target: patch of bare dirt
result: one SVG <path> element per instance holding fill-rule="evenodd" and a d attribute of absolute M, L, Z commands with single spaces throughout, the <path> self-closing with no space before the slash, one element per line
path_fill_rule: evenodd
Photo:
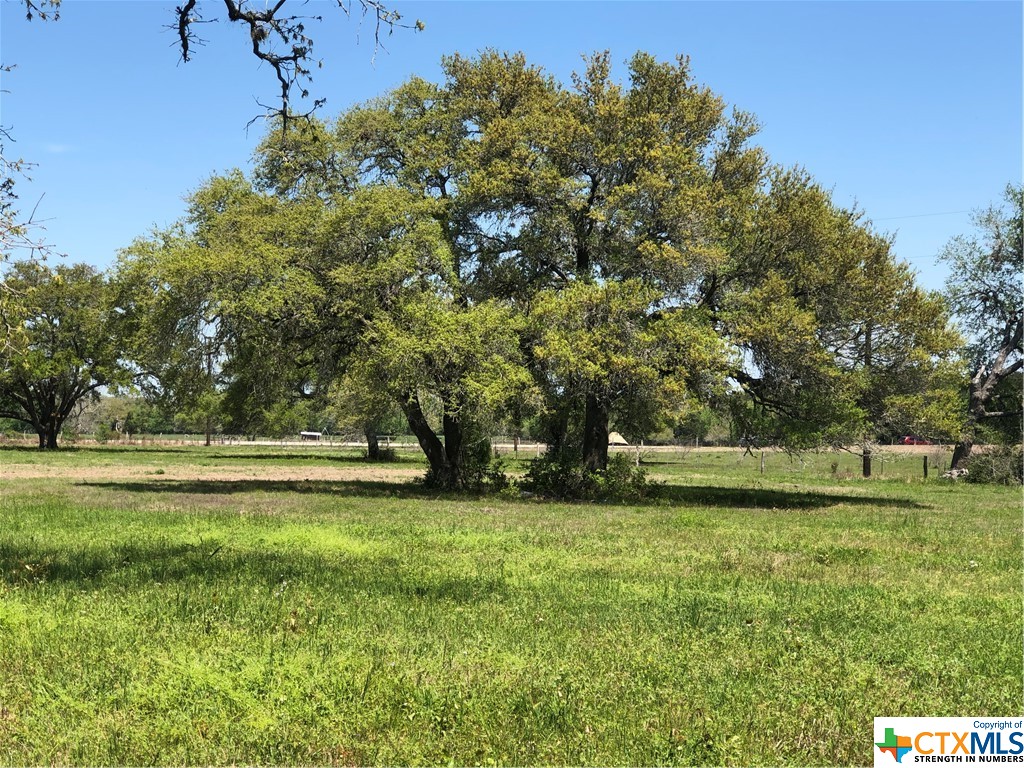
<path fill-rule="evenodd" d="M 148 467 L 133 467 L 120 465 L 72 467 L 30 464 L 5 464 L 0 469 L 0 479 L 39 479 L 50 478 L 75 481 L 110 480 L 194 480 L 232 482 L 254 480 L 281 482 L 296 481 L 357 481 L 408 482 L 423 475 L 423 469 L 379 466 L 333 467 L 285 467 L 263 466 L 251 469 L 234 467 L 172 466 L 159 470 Z"/>

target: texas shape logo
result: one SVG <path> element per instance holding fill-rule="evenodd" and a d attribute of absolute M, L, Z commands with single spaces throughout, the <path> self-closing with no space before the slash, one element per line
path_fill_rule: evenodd
<path fill-rule="evenodd" d="M 912 744 L 910 736 L 897 736 L 892 728 L 885 728 L 885 741 L 876 743 L 876 745 L 882 753 L 890 752 L 897 762 L 901 762 L 904 755 L 912 750 Z"/>

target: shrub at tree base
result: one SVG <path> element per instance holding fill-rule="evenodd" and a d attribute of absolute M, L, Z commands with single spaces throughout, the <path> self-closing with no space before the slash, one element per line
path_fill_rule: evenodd
<path fill-rule="evenodd" d="M 499 458 L 492 458 L 489 441 L 476 440 L 463 450 L 458 461 L 453 464 L 459 468 L 454 484 L 450 476 L 439 475 L 433 467 L 429 468 L 423 480 L 424 487 L 443 490 L 459 489 L 474 493 L 499 492 L 511 487 L 511 483 L 506 474 L 504 461 Z"/>
<path fill-rule="evenodd" d="M 964 478 L 969 482 L 1008 485 L 1021 485 L 1024 480 L 1024 450 L 1021 445 L 998 445 L 984 451 L 972 454 L 967 461 L 966 467 L 970 473 Z"/>
<path fill-rule="evenodd" d="M 391 463 L 399 461 L 399 457 L 397 451 L 393 448 L 379 448 L 377 451 L 375 456 L 371 457 L 368 451 L 363 451 L 363 458 L 368 461 L 383 463 Z"/>
<path fill-rule="evenodd" d="M 580 464 L 579 460 L 567 455 L 550 455 L 545 454 L 532 461 L 521 486 L 526 490 L 546 498 L 589 500 L 637 500 L 650 496 L 655 485 L 648 478 L 645 469 L 634 465 L 630 457 L 620 454 L 609 456 L 607 470 L 592 471 Z"/>

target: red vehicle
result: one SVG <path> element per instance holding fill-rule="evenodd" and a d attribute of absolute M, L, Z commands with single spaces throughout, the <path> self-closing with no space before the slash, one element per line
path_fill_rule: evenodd
<path fill-rule="evenodd" d="M 899 443 L 901 445 L 931 445 L 932 441 L 913 435 L 907 435 L 900 438 Z"/>

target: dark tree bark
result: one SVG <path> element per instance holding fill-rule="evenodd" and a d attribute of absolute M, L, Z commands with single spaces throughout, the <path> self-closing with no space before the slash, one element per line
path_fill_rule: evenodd
<path fill-rule="evenodd" d="M 417 395 L 413 395 L 402 399 L 400 404 L 411 430 L 415 436 L 428 461 L 432 478 L 439 487 L 448 488 L 454 488 L 458 486 L 458 474 L 455 467 L 450 464 L 446 448 L 430 426 L 423 412 Z"/>
<path fill-rule="evenodd" d="M 444 448 L 448 464 L 458 476 L 461 472 L 463 461 L 463 450 L 464 434 L 459 419 L 446 411 L 443 416 Z"/>
<path fill-rule="evenodd" d="M 564 406 L 559 407 L 550 420 L 548 428 L 547 443 L 547 451 L 550 456 L 559 456 L 567 447 L 569 424 L 569 413 L 568 408 Z"/>
<path fill-rule="evenodd" d="M 984 376 L 984 368 L 980 369 L 972 379 L 970 385 L 967 424 L 959 442 L 955 445 L 951 465 L 953 469 L 963 469 L 962 465 L 971 456 L 979 423 L 987 419 L 1018 415 L 1022 411 L 1007 411 L 989 412 L 987 407 L 998 384 L 1021 367 L 1020 360 L 1000 375 L 993 371 Z"/>
<path fill-rule="evenodd" d="M 305 33 L 306 25 L 320 20 L 318 16 L 305 17 L 291 14 L 291 8 L 284 10 L 287 0 L 273 0 L 257 8 L 247 5 L 246 0 L 222 0 L 228 21 L 248 26 L 252 55 L 271 67 L 278 79 L 281 107 L 268 110 L 281 118 L 283 127 L 287 129 L 289 121 L 299 117 L 291 111 L 292 89 L 296 87 L 303 98 L 308 95 L 307 88 L 312 79 L 310 68 L 316 58 L 313 54 L 314 40 Z M 189 62 L 192 57 L 192 47 L 202 42 L 192 30 L 192 25 L 205 22 L 199 0 L 187 0 L 173 10 L 182 62 Z M 379 46 L 382 28 L 390 33 L 396 26 L 422 29 L 420 22 L 411 25 L 401 24 L 401 15 L 385 6 L 380 0 L 359 0 L 362 12 L 374 16 L 374 41 Z M 325 100 L 321 98 L 314 101 L 313 110 L 321 106 Z M 349 13 L 347 3 L 339 3 L 345 14 Z M 24 0 L 30 9 L 34 6 L 32 0 Z"/>
<path fill-rule="evenodd" d="M 961 464 L 966 462 L 966 460 L 970 455 L 973 449 L 974 442 L 973 435 L 973 431 L 977 424 L 971 424 L 969 427 L 969 432 L 955 445 L 951 465 L 951 469 L 962 469 Z"/>
<path fill-rule="evenodd" d="M 376 461 L 380 459 L 380 450 L 377 435 L 377 423 L 369 423 L 364 425 L 364 433 L 367 443 L 367 457 L 369 460 Z"/>
<path fill-rule="evenodd" d="M 401 406 L 411 429 L 428 460 L 432 482 L 438 487 L 448 489 L 456 489 L 464 487 L 465 483 L 464 473 L 466 461 L 464 447 L 465 433 L 459 418 L 446 409 L 442 417 L 444 441 L 442 442 L 430 426 L 423 412 L 417 396 L 413 396 L 402 401 Z"/>
<path fill-rule="evenodd" d="M 39 450 L 57 450 L 59 446 L 58 444 L 59 436 L 66 418 L 57 413 L 50 414 L 48 418 L 30 422 L 37 433 L 39 441 Z"/>
<path fill-rule="evenodd" d="M 590 471 L 603 471 L 607 469 L 608 459 L 609 415 L 607 405 L 598 397 L 592 394 L 588 394 L 586 400 L 584 422 L 583 447 L 583 459 L 585 468 Z"/>

